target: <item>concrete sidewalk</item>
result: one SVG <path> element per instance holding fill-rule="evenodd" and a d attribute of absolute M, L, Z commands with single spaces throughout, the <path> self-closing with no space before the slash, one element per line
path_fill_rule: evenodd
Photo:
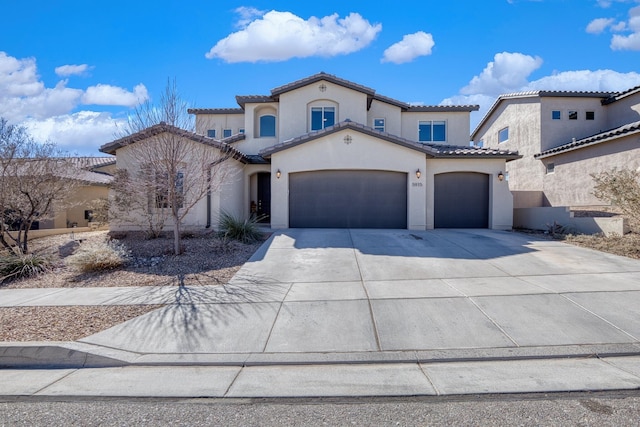
<path fill-rule="evenodd" d="M 226 286 L 0 290 L 0 306 L 103 304 L 168 304 L 162 308 L 73 343 L 6 343 L 0 346 L 0 364 L 9 367 L 59 366 L 59 370 L 0 370 L 0 394 L 73 394 L 118 395 L 122 393 L 179 393 L 224 396 L 316 396 L 446 394 L 618 389 L 640 388 L 640 261 L 619 257 L 517 233 L 482 230 L 287 230 L 275 233 Z M 176 391 L 169 386 L 172 375 L 185 381 Z M 31 388 L 27 380 L 21 390 L 17 378 L 39 377 Z M 149 380 L 152 387 L 135 386 Z M 198 379 L 210 376 L 213 380 L 200 383 Z"/>

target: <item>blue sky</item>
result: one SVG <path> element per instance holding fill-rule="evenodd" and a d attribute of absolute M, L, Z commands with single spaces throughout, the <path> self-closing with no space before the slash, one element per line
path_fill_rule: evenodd
<path fill-rule="evenodd" d="M 83 155 L 100 155 L 96 148 L 114 138 L 114 133 L 139 102 L 156 99 L 169 78 L 175 78 L 182 97 L 198 108 L 236 107 L 235 95 L 269 94 L 270 89 L 322 71 L 374 88 L 380 94 L 406 102 L 426 104 L 480 104 L 481 111 L 472 115 L 472 129 L 499 94 L 533 89 L 617 91 L 640 85 L 640 0 L 434 0 L 387 2 L 325 0 L 319 3 L 294 1 L 241 1 L 157 0 L 153 2 L 111 0 L 107 1 L 3 1 L 3 22 L 0 28 L 0 115 L 12 123 L 26 125 L 37 139 L 54 141 L 68 151 Z"/>

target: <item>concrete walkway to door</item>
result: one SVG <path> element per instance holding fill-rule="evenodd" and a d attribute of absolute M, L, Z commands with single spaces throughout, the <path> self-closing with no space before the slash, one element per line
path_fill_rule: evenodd
<path fill-rule="evenodd" d="M 379 230 L 293 229 L 275 232 L 226 286 L 183 287 L 151 291 L 135 288 L 95 292 L 96 304 L 165 303 L 164 307 L 63 347 L 70 362 L 68 370 L 34 371 L 35 384 L 26 380 L 14 383 L 40 394 L 175 396 L 318 396 L 443 394 L 640 388 L 640 261 L 620 257 L 518 233 L 486 230 Z M 21 290 L 4 290 L 2 296 L 16 305 L 54 304 L 56 296 L 73 302 L 72 290 L 60 290 L 41 297 L 27 291 L 21 303 Z M 32 346 L 0 348 L 0 361 L 33 356 L 34 360 L 49 351 L 41 342 Z M 23 370 L 0 372 L 1 379 L 26 378 Z M 184 388 L 173 388 L 161 378 L 175 378 Z M 84 301 L 91 299 L 92 289 L 78 289 Z M 75 354 L 83 355 L 78 367 L 72 362 Z M 212 380 L 200 381 L 207 374 Z"/>

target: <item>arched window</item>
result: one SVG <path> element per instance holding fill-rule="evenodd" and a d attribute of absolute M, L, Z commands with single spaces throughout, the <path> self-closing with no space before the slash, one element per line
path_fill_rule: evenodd
<path fill-rule="evenodd" d="M 262 115 L 259 119 L 259 137 L 276 137 L 276 117 L 273 115 Z"/>

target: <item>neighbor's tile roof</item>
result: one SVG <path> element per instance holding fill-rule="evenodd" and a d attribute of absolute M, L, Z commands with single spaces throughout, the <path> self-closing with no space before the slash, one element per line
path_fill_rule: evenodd
<path fill-rule="evenodd" d="M 236 97 L 236 101 L 244 110 L 245 104 L 250 103 L 265 103 L 276 102 L 278 101 L 270 96 L 260 95 L 243 95 L 245 96 L 238 95 Z"/>
<path fill-rule="evenodd" d="M 460 157 L 499 158 L 510 160 L 516 159 L 521 157 L 517 152 L 485 148 L 445 145 L 434 143 L 419 143 L 384 132 L 378 131 L 370 127 L 347 120 L 327 128 L 309 133 L 262 150 L 260 153 L 263 157 L 268 157 L 275 153 L 294 147 L 313 140 L 321 138 L 340 131 L 348 129 L 372 136 L 408 148 L 424 153 L 428 156 L 434 158 Z"/>
<path fill-rule="evenodd" d="M 607 105 L 617 101 L 621 99 L 635 94 L 640 93 L 640 86 L 636 86 L 627 90 L 613 94 L 608 98 L 602 101 L 603 105 Z"/>
<path fill-rule="evenodd" d="M 158 135 L 166 132 L 210 146 L 217 148 L 223 152 L 229 154 L 235 159 L 243 163 L 250 163 L 246 155 L 225 142 L 221 141 L 181 129 L 177 127 L 164 123 L 160 123 L 133 134 L 108 143 L 100 147 L 100 151 L 109 154 L 115 154 L 116 150 L 123 147 Z M 226 139 L 231 139 L 235 136 L 233 136 Z"/>
<path fill-rule="evenodd" d="M 407 110 L 407 112 L 470 112 L 479 110 L 479 105 L 411 105 Z"/>
<path fill-rule="evenodd" d="M 583 148 L 594 145 L 603 143 L 623 137 L 640 133 L 640 120 L 608 131 L 596 134 L 592 136 L 561 145 L 534 155 L 534 158 L 539 159 L 550 157 L 559 154 Z"/>

